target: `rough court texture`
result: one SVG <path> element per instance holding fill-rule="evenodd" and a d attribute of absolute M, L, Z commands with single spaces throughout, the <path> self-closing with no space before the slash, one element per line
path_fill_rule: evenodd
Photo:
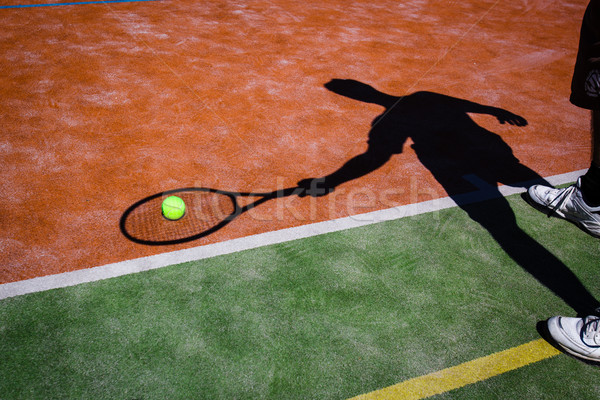
<path fill-rule="evenodd" d="M 118 229 L 119 218 L 130 205 L 151 194 L 180 187 L 201 186 L 243 191 L 269 191 L 294 185 L 302 179 L 327 175 L 366 150 L 372 121 L 385 110 L 380 106 L 338 95 L 323 86 L 333 78 L 353 79 L 397 97 L 424 90 L 510 111 L 528 120 L 524 127 L 501 124 L 492 115 L 470 114 L 475 124 L 500 136 L 522 163 L 544 177 L 581 169 L 589 164 L 589 114 L 568 104 L 570 77 L 576 52 L 579 24 L 587 1 L 421 1 L 342 1 L 296 2 L 284 0 L 239 2 L 221 1 L 166 1 L 66 6 L 0 10 L 0 161 L 0 190 L 3 200 L 0 211 L 0 283 L 95 266 L 162 252 L 166 248 L 138 245 L 127 240 Z M 167 249 L 173 250 L 445 196 L 449 190 L 421 163 L 409 137 L 389 161 L 372 173 L 339 186 L 330 196 L 278 199 L 261 205 L 209 237 Z M 458 154 L 468 157 L 469 149 L 457 149 Z M 0 5 L 15 4 L 0 0 Z"/>

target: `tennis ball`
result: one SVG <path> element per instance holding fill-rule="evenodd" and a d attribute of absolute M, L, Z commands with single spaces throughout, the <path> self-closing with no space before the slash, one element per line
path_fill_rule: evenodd
<path fill-rule="evenodd" d="M 170 220 L 177 220 L 183 217 L 185 213 L 185 204 L 183 200 L 179 197 L 175 196 L 166 197 L 162 203 L 162 213 L 164 217 Z"/>

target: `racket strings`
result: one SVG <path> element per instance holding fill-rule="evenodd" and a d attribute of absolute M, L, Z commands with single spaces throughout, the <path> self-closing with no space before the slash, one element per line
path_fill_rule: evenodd
<path fill-rule="evenodd" d="M 125 229 L 130 236 L 140 241 L 157 243 L 178 241 L 198 236 L 214 228 L 236 212 L 236 204 L 234 199 L 225 194 L 200 191 L 189 191 L 175 194 L 183 199 L 186 206 L 186 211 L 183 217 L 177 221 L 168 220 L 161 214 L 161 205 L 166 196 L 162 196 L 151 199 L 139 205 L 128 215 L 124 225 Z"/>

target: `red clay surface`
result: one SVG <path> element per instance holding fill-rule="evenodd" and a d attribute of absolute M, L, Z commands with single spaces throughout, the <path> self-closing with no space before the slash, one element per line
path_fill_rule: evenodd
<path fill-rule="evenodd" d="M 344 184 L 329 196 L 314 198 L 292 197 L 266 202 L 209 237 L 181 245 L 161 247 L 139 245 L 127 240 L 119 231 L 119 218 L 130 205 L 151 194 L 180 187 L 201 186 L 243 191 L 267 191 L 295 185 L 301 179 L 326 175 L 366 149 L 371 122 L 384 108 L 331 93 L 322 85 L 335 78 L 359 80 L 389 94 L 400 95 L 426 90 L 508 110 L 528 119 L 527 127 L 502 125 L 492 116 L 471 115 L 480 126 L 501 136 L 521 162 L 545 177 L 589 166 L 589 114 L 568 103 L 569 87 L 585 0 L 561 1 L 366 1 L 324 0 L 309 3 L 285 0 L 233 2 L 228 1 L 164 1 L 10 9 L 0 9 L 0 150 L 2 203 L 0 213 L 0 283 L 91 267 L 163 252 L 444 196 L 446 192 L 421 163 L 409 143 L 378 171 Z M 19 4 L 1 0 L 0 5 Z"/>

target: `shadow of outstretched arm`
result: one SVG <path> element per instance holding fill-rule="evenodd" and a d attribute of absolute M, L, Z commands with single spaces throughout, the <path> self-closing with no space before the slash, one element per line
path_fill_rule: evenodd
<path fill-rule="evenodd" d="M 369 149 L 364 153 L 356 156 L 348 161 L 336 171 L 326 176 L 319 178 L 309 178 L 298 182 L 298 186 L 305 189 L 303 196 L 310 196 L 317 197 L 326 195 L 331 192 L 338 186 L 344 183 L 364 176 L 376 170 L 382 166 L 390 159 L 394 152 L 388 151 L 385 146 L 380 146 L 369 143 Z M 355 80 L 345 79 L 333 79 L 324 85 L 329 91 L 348 98 L 362 102 L 380 105 L 386 109 L 391 109 L 403 99 L 401 97 L 390 95 L 379 91 L 371 86 Z"/>
<path fill-rule="evenodd" d="M 456 102 L 466 103 L 464 110 L 467 113 L 485 114 L 490 115 L 496 117 L 500 124 L 507 124 L 520 127 L 528 126 L 528 122 L 525 118 L 504 109 L 479 104 L 460 99 L 454 99 L 455 103 Z"/>
<path fill-rule="evenodd" d="M 336 187 L 344 183 L 364 176 L 376 170 L 385 164 L 390 158 L 392 154 L 381 152 L 376 152 L 370 149 L 364 153 L 354 157 L 347 162 L 340 168 L 336 171 L 324 177 L 318 178 L 311 178 L 302 180 L 298 183 L 298 187 L 303 188 L 304 192 L 299 196 L 303 197 L 307 196 L 318 197 L 326 195 L 335 190 Z"/>

